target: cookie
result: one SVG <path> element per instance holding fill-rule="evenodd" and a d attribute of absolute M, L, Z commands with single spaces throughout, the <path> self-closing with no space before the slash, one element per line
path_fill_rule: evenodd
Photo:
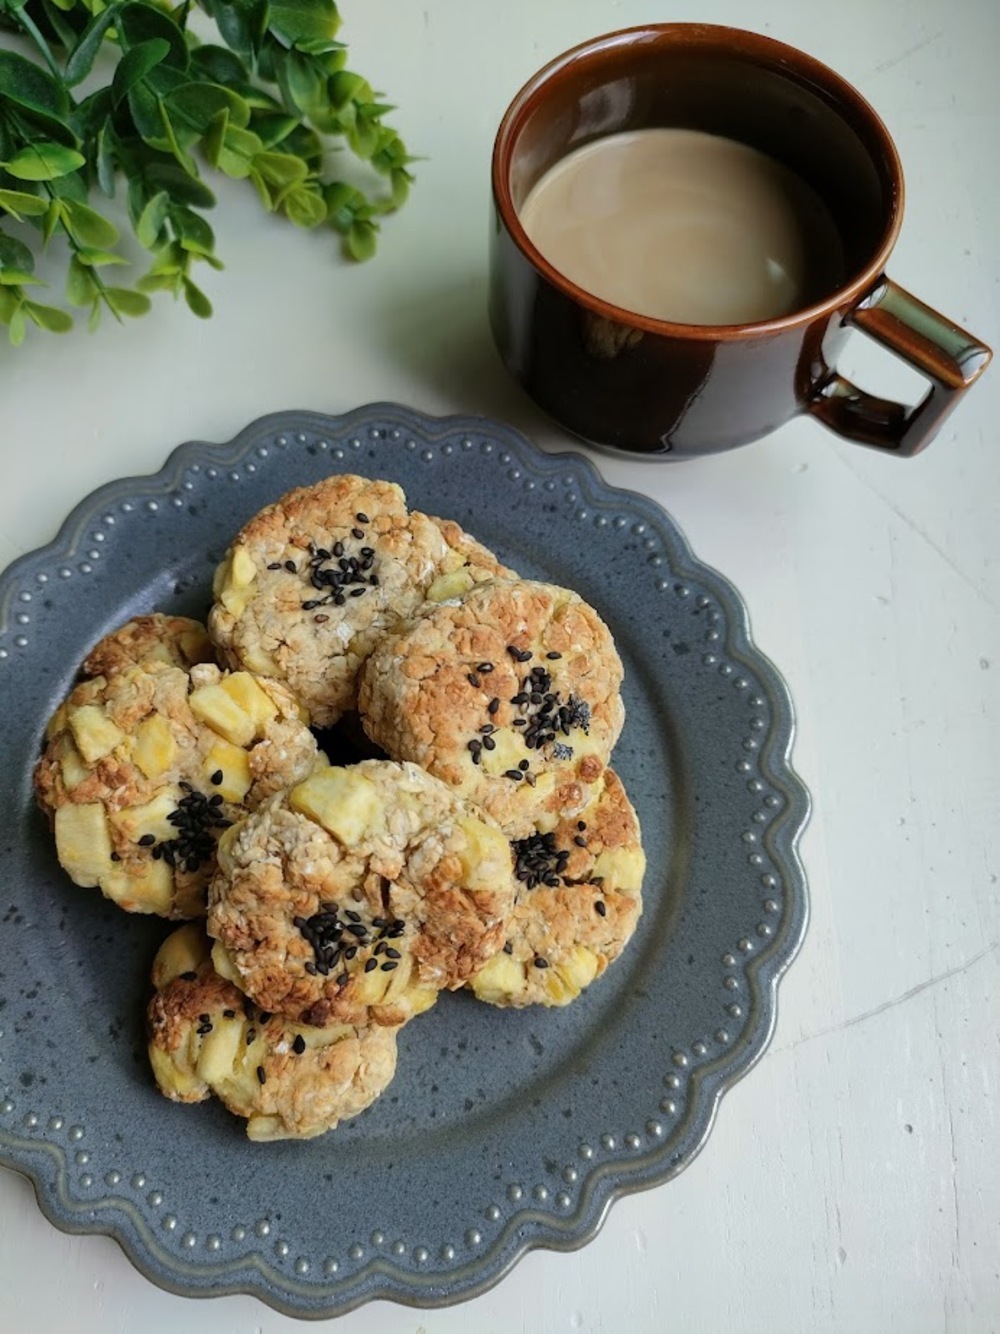
<path fill-rule="evenodd" d="M 501 945 L 515 890 L 511 846 L 500 831 L 471 810 L 444 785 L 414 765 L 368 759 L 350 767 L 325 767 L 226 831 L 219 846 L 219 870 L 209 889 L 208 932 L 218 942 L 212 954 L 217 968 L 262 1007 L 306 1023 L 356 1022 L 398 1023 L 431 1006 L 440 990 L 460 987 Z"/>
<path fill-rule="evenodd" d="M 135 617 L 101 639 L 88 654 L 82 666 L 81 675 L 85 677 L 110 676 L 134 666 L 156 661 L 186 669 L 200 663 L 214 661 L 215 652 L 205 626 L 192 618 L 159 613 Z"/>
<path fill-rule="evenodd" d="M 624 671 L 609 629 L 597 614 L 577 593 L 547 583 L 520 580 L 484 582 L 448 602 L 424 605 L 419 614 L 379 642 L 361 671 L 358 709 L 367 735 L 393 758 L 415 762 L 487 811 L 512 838 L 554 827 L 561 818 L 580 812 L 600 779 L 625 720 L 620 690 Z"/>
<path fill-rule="evenodd" d="M 396 1029 L 386 1026 L 302 1026 L 256 1009 L 232 983 L 220 978 L 211 965 L 209 942 L 200 925 L 189 924 L 173 932 L 158 950 L 153 967 L 154 992 L 147 1011 L 149 1060 L 160 1091 L 171 1100 L 192 1103 L 216 1095 L 231 1112 L 247 1120 L 246 1133 L 251 1140 L 305 1139 L 320 1135 L 369 1107 L 392 1080 L 397 1062 Z"/>
<path fill-rule="evenodd" d="M 578 818 L 564 818 L 551 830 L 535 832 L 513 843 L 518 888 L 504 946 L 467 984 L 479 999 L 498 1006 L 519 1007 L 535 1004 L 562 1006 L 573 1000 L 617 958 L 635 931 L 642 909 L 641 889 L 645 865 L 638 819 L 618 775 L 606 768 L 598 790 Z"/>
<path fill-rule="evenodd" d="M 141 664 L 79 682 L 50 721 L 43 753 L 34 770 L 35 796 L 52 823 L 58 859 L 76 885 L 96 887 L 127 910 L 176 918 L 203 917 L 205 889 L 214 870 L 217 838 L 232 820 L 285 786 L 310 774 L 321 757 L 316 741 L 300 717 L 297 702 L 282 685 L 205 663 L 185 668 L 150 659 Z"/>
<path fill-rule="evenodd" d="M 313 726 L 328 727 L 355 705 L 357 670 L 381 636 L 428 598 L 450 597 L 483 579 L 508 573 L 488 551 L 451 522 L 440 523 L 419 512 L 409 513 L 403 491 L 396 484 L 349 475 L 337 475 L 290 492 L 255 515 L 236 535 L 216 573 L 208 629 L 221 655 L 230 665 L 285 681 L 306 709 Z"/>

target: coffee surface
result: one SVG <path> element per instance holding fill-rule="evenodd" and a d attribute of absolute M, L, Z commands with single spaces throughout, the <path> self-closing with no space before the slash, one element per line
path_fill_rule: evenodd
<path fill-rule="evenodd" d="M 608 136 L 574 151 L 548 171 L 531 190 L 518 213 L 529 239 L 554 268 L 592 295 L 631 312 L 674 322 L 707 325 L 743 324 L 775 318 L 796 311 L 834 291 L 844 277 L 843 250 L 829 211 L 814 190 L 778 161 L 738 141 L 689 129 L 651 128 Z"/>

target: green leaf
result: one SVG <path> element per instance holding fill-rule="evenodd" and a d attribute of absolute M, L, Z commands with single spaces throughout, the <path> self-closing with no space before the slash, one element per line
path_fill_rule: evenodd
<path fill-rule="evenodd" d="M 20 345 L 24 339 L 27 325 L 22 302 L 13 311 L 9 321 L 9 341 L 14 346 Z"/>
<path fill-rule="evenodd" d="M 25 301 L 24 306 L 28 316 L 38 327 L 53 333 L 66 333 L 73 327 L 73 319 L 67 312 L 47 304 Z"/>
<path fill-rule="evenodd" d="M 199 178 L 190 177 L 172 162 L 164 160 L 150 165 L 145 169 L 144 179 L 152 191 L 164 190 L 173 202 L 204 209 L 213 207 L 216 201 L 213 193 L 207 185 Z"/>
<path fill-rule="evenodd" d="M 30 249 L 19 240 L 0 232 L 0 269 L 11 269 L 29 272 L 34 270 L 34 258 Z"/>
<path fill-rule="evenodd" d="M 64 206 L 64 224 L 77 243 L 85 247 L 97 249 L 108 249 L 116 245 L 120 237 L 117 228 L 93 208 L 75 200 L 66 200 Z"/>
<path fill-rule="evenodd" d="M 48 201 L 36 195 L 21 191 L 4 189 L 0 189 L 0 207 L 19 221 L 25 217 L 41 216 L 47 211 Z"/>
<path fill-rule="evenodd" d="M 117 108 L 126 97 L 155 67 L 163 62 L 170 53 L 170 43 L 161 38 L 155 38 L 134 46 L 125 53 L 116 68 L 112 83 L 113 101 Z M 137 122 L 137 127 L 142 134 L 142 128 Z"/>
<path fill-rule="evenodd" d="M 147 313 L 152 305 L 147 295 L 140 292 L 125 288 L 115 287 L 108 287 L 104 289 L 103 295 L 107 303 L 116 315 L 133 318 L 141 316 Z"/>
<path fill-rule="evenodd" d="M 63 204 L 58 198 L 52 198 L 42 224 L 43 232 L 43 242 L 46 246 L 63 219 Z"/>
<path fill-rule="evenodd" d="M 0 285 L 7 286 L 43 285 L 40 279 L 36 278 L 29 272 L 7 267 L 0 269 Z"/>
<path fill-rule="evenodd" d="M 170 198 L 166 191 L 161 190 L 150 199 L 143 209 L 135 224 L 135 230 L 138 241 L 146 249 L 151 250 L 155 248 L 168 214 L 170 203 Z"/>
<path fill-rule="evenodd" d="M 106 125 L 98 132 L 95 151 L 97 180 L 100 188 L 105 195 L 110 198 L 114 196 L 116 183 L 115 176 L 116 168 L 113 144 L 113 134 Z"/>
<path fill-rule="evenodd" d="M 369 259 L 375 254 L 377 242 L 377 224 L 369 221 L 357 221 L 352 226 L 345 239 L 345 246 L 350 257 L 358 261 L 364 261 Z"/>
<path fill-rule="evenodd" d="M 205 295 L 189 278 L 185 278 L 183 284 L 185 299 L 190 310 L 198 317 L 204 319 L 210 318 L 213 312 L 212 304 Z"/>
<path fill-rule="evenodd" d="M 309 174 L 308 165 L 299 158 L 289 154 L 273 152 L 261 152 L 254 157 L 254 168 L 268 184 L 283 189 L 299 184 L 305 180 Z"/>
<path fill-rule="evenodd" d="M 208 223 L 192 210 L 183 207 L 172 209 L 170 220 L 182 250 L 201 255 L 209 255 L 214 248 L 214 234 Z"/>
<path fill-rule="evenodd" d="M 198 170 L 193 158 L 185 150 L 181 141 L 181 136 L 178 132 L 171 118 L 166 104 L 162 99 L 158 99 L 158 108 L 166 139 L 172 153 L 182 168 L 193 177 L 198 176 Z"/>
<path fill-rule="evenodd" d="M 79 83 L 89 75 L 98 52 L 101 48 L 108 30 L 117 18 L 120 6 L 112 3 L 89 22 L 72 50 L 65 67 L 64 75 L 67 85 L 73 86 Z"/>
<path fill-rule="evenodd" d="M 370 121 L 359 117 L 353 127 L 349 128 L 346 135 L 349 145 L 356 156 L 364 160 L 370 159 L 379 146 L 379 127 Z"/>
<path fill-rule="evenodd" d="M 10 175 L 21 180 L 45 181 L 69 174 L 85 164 L 86 158 L 76 150 L 48 141 L 34 142 L 16 153 L 13 158 L 1 164 Z"/>
<path fill-rule="evenodd" d="M 343 70 L 330 76 L 328 80 L 328 94 L 331 105 L 338 109 L 345 108 L 350 102 L 364 102 L 372 100 L 372 91 L 369 84 L 360 76 L 345 70 Z"/>
<path fill-rule="evenodd" d="M 147 45 L 152 41 L 165 42 L 167 49 L 163 58 L 169 66 L 181 71 L 188 71 L 190 56 L 183 31 L 164 11 L 153 4 L 132 2 L 123 5 L 116 25 L 123 50 L 129 52 Z"/>
<path fill-rule="evenodd" d="M 198 47 L 191 53 L 191 62 L 192 74 L 197 73 L 213 83 L 220 84 L 233 88 L 248 81 L 249 73 L 245 65 L 234 52 L 217 45 L 206 44 Z"/>
<path fill-rule="evenodd" d="M 95 298 L 92 304 L 90 315 L 88 321 L 88 330 L 92 333 L 96 331 L 100 324 L 102 308 L 100 300 Z"/>
<path fill-rule="evenodd" d="M 8 324 L 13 314 L 23 299 L 18 291 L 0 286 L 0 323 Z"/>
<path fill-rule="evenodd" d="M 99 287 L 89 267 L 83 264 L 76 256 L 72 256 L 69 265 L 65 290 L 66 297 L 70 304 L 79 308 L 89 305 L 98 295 Z"/>
<path fill-rule="evenodd" d="M 227 110 L 230 123 L 244 129 L 250 122 L 250 108 L 241 96 L 218 84 L 189 82 L 171 92 L 167 100 L 169 111 L 175 122 L 178 118 L 201 135 L 208 132 L 214 118 L 222 110 Z"/>
<path fill-rule="evenodd" d="M 69 100 L 61 84 L 52 75 L 32 61 L 13 51 L 2 49 L 0 53 L 0 89 L 3 99 L 25 109 L 39 112 L 48 118 L 64 120 L 69 108 Z"/>
<path fill-rule="evenodd" d="M 286 101 L 309 117 L 316 113 L 322 114 L 326 111 L 325 79 L 308 59 L 293 51 L 289 51 L 275 61 L 279 84 Z"/>
<path fill-rule="evenodd" d="M 297 117 L 284 114 L 257 113 L 252 117 L 251 124 L 254 131 L 258 134 L 265 149 L 272 149 L 282 142 L 300 123 Z"/>
<path fill-rule="evenodd" d="M 249 64 L 253 64 L 267 26 L 268 13 L 266 0 L 205 0 L 204 6 L 216 23 L 225 42 L 238 56 Z"/>
<path fill-rule="evenodd" d="M 300 42 L 330 41 L 335 37 L 340 25 L 339 15 L 334 0 L 272 0 L 268 13 L 268 26 L 275 35 L 290 46 Z"/>
<path fill-rule="evenodd" d="M 76 253 L 76 258 L 85 266 L 91 268 L 105 267 L 111 265 L 127 265 L 129 261 L 119 254 L 94 248 L 82 247 Z"/>
<path fill-rule="evenodd" d="M 168 291 L 178 293 L 182 280 L 179 272 L 173 273 L 151 271 L 138 280 L 137 288 L 144 292 Z"/>
<path fill-rule="evenodd" d="M 364 214 L 368 207 L 367 200 L 361 191 L 345 182 L 331 182 L 323 188 L 323 196 L 327 212 L 327 219 L 336 230 L 346 235 L 350 230 L 359 214 Z"/>
<path fill-rule="evenodd" d="M 311 228 L 321 225 L 326 219 L 326 208 L 322 194 L 319 189 L 300 186 L 288 192 L 282 203 L 281 210 L 292 223 L 303 228 Z"/>

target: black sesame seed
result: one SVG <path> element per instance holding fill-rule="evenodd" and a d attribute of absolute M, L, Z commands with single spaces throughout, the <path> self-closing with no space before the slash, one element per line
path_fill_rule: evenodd
<path fill-rule="evenodd" d="M 543 956 L 536 956 L 533 961 L 535 968 L 544 969 L 550 967 L 548 962 Z"/>
<path fill-rule="evenodd" d="M 226 1008 L 223 1012 L 224 1018 L 231 1019 L 235 1018 L 235 1010 L 230 1008 Z"/>
<path fill-rule="evenodd" d="M 263 1066 L 258 1065 L 256 1072 L 258 1080 L 261 1085 L 265 1084 L 266 1080 L 266 1073 Z"/>
<path fill-rule="evenodd" d="M 369 973 L 378 967 L 378 962 L 376 958 L 370 957 L 366 962 L 364 966 L 364 972 Z"/>
<path fill-rule="evenodd" d="M 506 941 L 503 947 L 503 952 L 508 955 L 511 955 L 513 952 L 513 946 L 511 941 Z"/>
<path fill-rule="evenodd" d="M 489 661 L 485 661 L 478 664 L 476 670 L 482 674 L 488 674 L 494 671 L 494 664 Z"/>
<path fill-rule="evenodd" d="M 468 682 L 475 688 L 479 688 L 481 684 L 480 678 L 473 671 L 466 674 Z"/>
<path fill-rule="evenodd" d="M 484 736 L 482 744 L 487 751 L 493 751 L 496 747 L 496 743 L 494 739 L 491 735 L 488 734 Z"/>
<path fill-rule="evenodd" d="M 398 963 L 391 960 L 381 964 L 381 971 L 391 971 L 398 967 Z"/>
<path fill-rule="evenodd" d="M 214 785 L 218 785 L 222 783 L 224 775 L 222 769 L 217 769 L 210 777 L 210 782 Z"/>
<path fill-rule="evenodd" d="M 585 848 L 587 845 L 587 840 L 581 835 L 576 835 L 573 840 L 575 845 L 581 848 Z"/>
<path fill-rule="evenodd" d="M 369 517 L 364 513 L 360 511 L 356 513 L 355 517 L 358 523 L 369 523 Z"/>
<path fill-rule="evenodd" d="M 304 966 L 305 970 L 309 975 L 314 976 L 317 974 L 318 970 L 314 962 L 307 961 Z"/>
<path fill-rule="evenodd" d="M 289 572 L 296 573 L 298 572 L 298 568 L 294 560 L 288 559 L 284 563 L 284 568 Z"/>
<path fill-rule="evenodd" d="M 385 947 L 385 956 L 390 959 L 397 960 L 401 959 L 401 952 L 392 947 Z"/>
<path fill-rule="evenodd" d="M 117 851 L 112 851 L 110 855 L 110 859 L 114 862 L 118 862 L 122 859 L 120 855 Z M 154 854 L 155 857 L 155 851 Z"/>
<path fill-rule="evenodd" d="M 282 569 L 282 562 L 278 561 L 274 561 L 267 565 L 267 569 L 273 571 Z"/>
<path fill-rule="evenodd" d="M 499 708 L 500 703 L 499 698 L 494 697 L 489 702 L 487 706 L 487 710 L 490 715 L 495 715 Z"/>
<path fill-rule="evenodd" d="M 297 1034 L 294 1039 L 292 1045 L 293 1051 L 297 1054 L 301 1055 L 305 1050 L 306 1046 L 304 1038 L 301 1034 Z"/>
<path fill-rule="evenodd" d="M 359 528 L 353 528 L 351 535 L 357 540 L 363 540 L 365 536 L 364 530 Z"/>
<path fill-rule="evenodd" d="M 138 838 L 138 845 L 142 847 L 150 847 L 156 842 L 155 835 L 148 833 Z"/>
<path fill-rule="evenodd" d="M 257 1035 L 254 1026 L 247 1029 L 246 1038 L 246 1044 L 251 1045 L 255 1040 Z"/>
<path fill-rule="evenodd" d="M 272 1012 L 260 1011 L 258 1018 L 262 1024 L 266 1024 L 272 1017 Z"/>
<path fill-rule="evenodd" d="M 184 981 L 195 981 L 197 978 L 197 973 L 192 970 L 188 970 L 179 975 Z"/>
<path fill-rule="evenodd" d="M 529 761 L 525 759 L 519 762 L 518 768 L 523 772 L 529 768 Z"/>
<path fill-rule="evenodd" d="M 594 906 L 595 910 L 601 917 L 605 917 L 607 910 L 605 902 L 602 900 L 595 900 Z"/>
<path fill-rule="evenodd" d="M 504 771 L 504 775 L 513 781 L 518 782 L 522 781 L 523 775 L 519 769 L 509 769 Z"/>
<path fill-rule="evenodd" d="M 345 971 L 338 975 L 338 976 L 335 980 L 338 986 L 342 988 L 346 985 L 349 979 L 349 973 Z"/>
<path fill-rule="evenodd" d="M 546 658 L 549 660 L 558 660 L 562 658 L 562 654 L 557 651 L 550 651 L 546 653 Z"/>

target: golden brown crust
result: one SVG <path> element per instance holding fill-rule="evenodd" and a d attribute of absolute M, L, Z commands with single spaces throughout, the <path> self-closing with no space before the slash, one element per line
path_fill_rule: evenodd
<path fill-rule="evenodd" d="M 620 692 L 623 670 L 609 630 L 595 611 L 574 592 L 540 582 L 507 580 L 481 583 L 459 598 L 437 605 L 424 604 L 418 615 L 381 640 L 361 671 L 358 706 L 367 734 L 391 756 L 414 761 L 489 812 L 513 838 L 526 834 L 542 820 L 551 828 L 557 819 L 580 811 L 602 773 L 625 720 Z"/>
<path fill-rule="evenodd" d="M 210 886 L 208 927 L 239 984 L 259 1004 L 310 1023 L 359 1022 L 367 1015 L 376 1023 L 399 1023 L 433 1003 L 439 990 L 458 987 L 500 946 L 515 892 L 510 845 L 492 823 L 472 812 L 441 783 L 413 765 L 371 760 L 343 769 L 318 770 L 310 780 L 268 802 L 225 836 L 220 847 L 219 872 Z"/>
<path fill-rule="evenodd" d="M 386 1026 L 346 1026 L 304 1028 L 275 1015 L 259 1011 L 236 987 L 213 971 L 204 932 L 199 943 L 177 939 L 179 931 L 162 946 L 153 969 L 155 990 L 147 1010 L 150 1061 L 161 1092 L 174 1101 L 196 1102 L 216 1094 L 232 1113 L 248 1119 L 247 1133 L 254 1139 L 309 1138 L 325 1132 L 367 1108 L 392 1080 L 396 1061 L 396 1029 Z M 163 959 L 189 949 L 191 966 L 179 974 L 162 966 Z"/>
<path fill-rule="evenodd" d="M 321 757 L 314 738 L 298 715 L 298 704 L 281 684 L 225 673 L 210 663 L 186 669 L 147 657 L 144 665 L 124 666 L 110 677 L 100 676 L 77 683 L 51 720 L 45 748 L 34 770 L 35 797 L 53 825 L 58 859 L 76 884 L 96 885 L 128 911 L 149 912 L 177 920 L 204 915 L 205 888 L 215 868 L 215 844 L 223 828 L 278 788 L 309 774 Z M 203 713 L 203 701 L 216 692 L 226 710 L 222 724 Z M 252 719 L 226 691 L 240 685 L 260 715 Z M 231 724 L 244 729 L 234 742 L 216 729 Z"/>
<path fill-rule="evenodd" d="M 441 575 L 461 573 L 468 583 L 506 573 L 493 556 L 453 524 L 441 525 L 419 512 L 408 512 L 403 492 L 397 485 L 344 473 L 292 491 L 259 512 L 237 534 L 216 574 L 209 630 L 225 661 L 288 682 L 316 726 L 328 727 L 355 704 L 357 670 L 381 635 L 423 601 Z"/>
<path fill-rule="evenodd" d="M 214 661 L 214 649 L 204 625 L 199 621 L 182 616 L 153 613 L 135 617 L 101 639 L 85 658 L 81 672 L 84 677 L 109 676 L 151 661 L 159 661 L 186 669 L 197 664 Z"/>
<path fill-rule="evenodd" d="M 500 1006 L 564 1005 L 573 999 L 618 957 L 633 934 L 642 911 L 641 887 L 645 866 L 638 818 L 616 773 L 608 768 L 596 793 L 579 817 L 563 818 L 554 829 L 544 834 L 537 831 L 513 844 L 518 887 L 503 949 L 468 984 L 479 998 Z"/>

